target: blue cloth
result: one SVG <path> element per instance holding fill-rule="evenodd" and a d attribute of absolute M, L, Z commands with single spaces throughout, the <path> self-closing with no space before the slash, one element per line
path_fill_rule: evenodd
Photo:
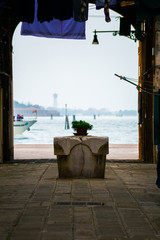
<path fill-rule="evenodd" d="M 96 0 L 96 9 L 98 10 L 102 8 L 104 8 L 105 0 Z M 116 0 L 111 0 L 109 3 L 109 7 L 113 7 L 111 8 L 117 7 L 118 1 Z"/>
<path fill-rule="evenodd" d="M 96 0 L 96 9 L 98 10 L 104 7 L 105 1 L 106 0 Z"/>
<path fill-rule="evenodd" d="M 158 154 L 157 167 L 157 179 L 156 183 L 159 189 L 160 187 L 160 143 L 158 146 Z"/>
<path fill-rule="evenodd" d="M 23 22 L 21 28 L 21 35 L 28 35 L 40 37 L 53 38 L 75 39 L 86 39 L 85 34 L 85 22 L 76 22 L 72 17 L 72 19 L 61 21 L 57 19 L 52 20 L 54 21 L 39 23 L 41 22 L 35 21 L 34 20 L 33 24 L 30 24 Z"/>
<path fill-rule="evenodd" d="M 52 21 L 48 22 L 47 21 L 40 23 L 37 18 L 37 1 L 35 1 L 35 18 L 33 23 L 29 23 L 23 22 L 21 28 L 21 35 L 28 35 L 40 37 L 55 38 L 74 39 L 85 39 L 85 22 L 78 22 L 76 21 L 72 18 L 68 20 L 61 21 L 57 19 L 53 19 Z"/>

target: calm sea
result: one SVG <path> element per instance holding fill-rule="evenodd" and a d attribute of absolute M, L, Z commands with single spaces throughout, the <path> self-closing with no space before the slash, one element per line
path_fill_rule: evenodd
<path fill-rule="evenodd" d="M 76 116 L 76 120 L 85 120 L 93 125 L 93 129 L 89 131 L 89 135 L 98 136 L 109 136 L 109 142 L 113 144 L 115 143 L 122 144 L 138 144 L 138 129 L 137 116 L 128 117 L 124 116 L 120 117 L 114 116 L 97 116 L 95 120 L 93 116 Z M 37 123 L 32 126 L 30 130 L 25 132 L 21 135 L 14 135 L 14 144 L 53 144 L 53 137 L 66 136 L 72 136 L 74 131 L 71 127 L 71 123 L 73 119 L 71 115 L 69 118 L 70 128 L 71 129 L 65 130 L 65 117 L 53 117 L 53 120 L 49 117 L 37 117 Z"/>

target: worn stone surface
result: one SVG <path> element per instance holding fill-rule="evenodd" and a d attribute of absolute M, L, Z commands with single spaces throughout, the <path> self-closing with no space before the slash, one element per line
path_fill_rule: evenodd
<path fill-rule="evenodd" d="M 26 160 L 32 159 L 30 160 L 37 159 L 42 159 L 40 160 L 47 159 L 56 159 L 56 157 L 54 154 L 53 144 L 15 144 L 14 147 L 14 158 L 15 160 L 28 159 Z M 136 144 L 109 144 L 109 154 L 107 154 L 107 159 L 138 159 L 138 145 Z"/>
<path fill-rule="evenodd" d="M 104 179 L 58 179 L 57 163 L 52 163 L 8 164 L 0 165 L 0 239 L 3 240 L 60 240 L 89 240 L 136 239 L 149 240 L 160 239 L 160 189 L 157 188 L 155 183 L 156 179 L 156 165 L 140 163 L 136 161 L 131 163 L 108 161 L 106 166 Z"/>
<path fill-rule="evenodd" d="M 74 147 L 79 144 L 82 145 L 82 144 L 88 146 L 93 154 L 105 154 L 105 155 L 109 153 L 109 138 L 107 137 L 86 136 L 85 136 L 69 136 L 65 137 L 55 137 L 54 140 L 54 154 L 57 155 L 69 155 Z"/>
<path fill-rule="evenodd" d="M 61 178 L 104 178 L 104 173 L 105 167 L 106 155 L 109 151 L 108 142 L 108 138 L 106 137 L 79 136 L 78 136 L 73 136 L 69 137 L 60 137 L 54 138 L 54 152 L 57 156 L 59 176 Z"/>

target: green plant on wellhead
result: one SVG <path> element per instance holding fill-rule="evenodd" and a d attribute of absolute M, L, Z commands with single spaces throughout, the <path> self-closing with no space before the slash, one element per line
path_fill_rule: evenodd
<path fill-rule="evenodd" d="M 77 128 L 81 128 L 91 130 L 93 127 L 94 126 L 85 121 L 79 120 L 81 121 L 72 121 L 72 127 L 75 131 Z"/>

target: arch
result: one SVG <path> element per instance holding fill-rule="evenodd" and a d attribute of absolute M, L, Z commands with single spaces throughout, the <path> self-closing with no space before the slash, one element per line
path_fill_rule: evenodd
<path fill-rule="evenodd" d="M 1 142 L 0 148 L 4 150 L 1 152 L 1 158 L 3 154 L 3 162 L 13 160 L 13 124 L 12 120 L 13 114 L 13 92 L 12 69 L 12 37 L 15 29 L 19 22 L 19 20 L 15 19 L 12 14 L 12 3 L 8 0 L 9 4 L 7 8 L 1 8 L 1 17 L 0 15 L 1 24 L 3 24 L 7 30 L 5 34 L 1 38 L 1 53 L 3 56 L 3 67 L 1 63 L 0 78 L 1 99 L 3 91 L 3 103 L 1 100 L 0 111 L 4 113 L 1 116 L 1 123 L 2 127 L 0 135 L 0 139 L 3 139 L 3 143 Z M 153 161 L 155 154 L 153 154 L 154 147 L 153 146 L 153 110 L 153 95 L 147 102 L 150 106 L 147 106 L 147 111 L 144 111 L 143 117 L 144 123 L 142 132 L 140 141 L 141 149 L 143 148 L 143 152 L 148 151 L 149 149 L 153 149 L 145 154 L 141 155 L 141 159 L 151 162 Z M 152 48 L 155 44 L 155 40 L 154 38 L 155 34 L 154 30 L 150 31 L 151 35 L 146 37 L 141 45 L 140 50 L 144 49 L 143 50 L 142 56 L 140 57 L 141 59 L 140 67 L 143 68 L 141 72 L 143 76 L 143 74 L 148 73 L 149 69 L 152 65 L 150 61 L 151 57 L 150 53 L 148 61 L 144 59 L 146 52 L 151 52 Z M 133 26 L 135 26 L 135 14 L 136 12 L 134 7 L 126 8 L 117 8 L 116 11 L 129 19 Z M 156 26 L 153 23 L 153 17 L 150 22 L 150 26 Z M 153 82 L 155 81 L 154 75 L 155 71 L 151 77 Z M 159 55 L 158 49 L 159 44 L 157 42 L 156 50 Z M 140 76 L 139 80 L 142 84 L 142 76 Z M 145 120 L 146 114 L 148 115 L 148 121 Z M 159 73 L 157 71 L 157 77 L 159 77 Z M 142 107 L 143 111 L 146 103 Z M 95 3 L 95 1 L 90 1 L 91 3 Z M 152 35 L 153 39 L 150 37 Z M 159 20 L 156 21 L 159 22 Z"/>

